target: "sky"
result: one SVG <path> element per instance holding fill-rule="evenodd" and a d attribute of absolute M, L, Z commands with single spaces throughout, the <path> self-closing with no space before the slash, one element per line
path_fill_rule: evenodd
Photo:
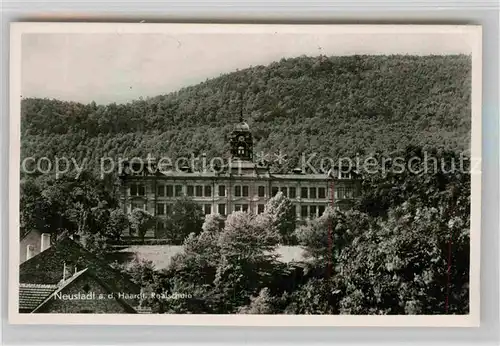
<path fill-rule="evenodd" d="M 142 97 L 146 98 L 168 93 L 238 69 L 267 64 L 285 58 L 300 56 L 369 54 L 412 54 L 417 55 L 440 54 L 470 54 L 472 49 L 467 36 L 455 33 L 427 34 L 370 34 L 339 34 L 247 33 L 243 34 L 213 33 L 200 34 L 180 33 L 173 35 L 158 33 L 25 33 L 22 37 L 21 91 L 23 97 L 43 97 L 87 103 L 93 101 L 99 104 L 127 102 Z"/>

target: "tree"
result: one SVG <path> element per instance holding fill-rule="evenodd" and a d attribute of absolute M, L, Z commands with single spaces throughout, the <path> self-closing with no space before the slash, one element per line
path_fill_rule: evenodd
<path fill-rule="evenodd" d="M 109 216 L 109 220 L 106 227 L 106 234 L 107 238 L 114 240 L 119 240 L 123 234 L 130 233 L 130 222 L 126 213 L 120 208 L 115 209 L 111 210 Z"/>
<path fill-rule="evenodd" d="M 295 207 L 289 199 L 280 191 L 266 203 L 264 212 L 269 215 L 272 221 L 272 227 L 276 228 L 281 236 L 283 241 L 287 244 L 294 243 L 293 231 L 295 231 L 296 223 L 296 214 Z"/>
<path fill-rule="evenodd" d="M 20 235 L 21 237 L 32 230 L 38 230 L 43 233 L 51 232 L 51 226 L 53 226 L 56 216 L 49 202 L 43 197 L 41 188 L 33 179 L 25 179 L 21 181 L 20 194 Z"/>
<path fill-rule="evenodd" d="M 344 296 L 340 303 L 340 312 L 353 314 L 446 314 L 445 301 L 449 301 L 449 313 L 468 314 L 469 250 L 469 228 L 466 220 L 446 218 L 442 210 L 430 207 L 420 207 L 406 203 L 390 211 L 388 219 L 376 227 L 369 229 L 354 240 L 352 246 L 344 249 L 339 258 L 338 280 L 342 285 Z M 452 266 L 449 283 L 447 273 L 450 236 L 453 240 L 452 257 Z"/>
<path fill-rule="evenodd" d="M 370 215 L 386 217 L 390 208 L 400 205 L 407 201 L 431 207 L 437 207 L 449 203 L 446 199 L 457 198 L 465 189 L 467 197 L 470 193 L 470 159 L 457 153 L 447 150 L 425 149 L 421 147 L 410 145 L 403 150 L 396 152 L 390 157 L 386 157 L 387 161 L 384 167 L 380 166 L 377 174 L 368 174 L 363 176 L 361 196 L 355 208 Z M 408 166 L 411 162 L 411 167 L 406 166 L 402 169 L 396 165 L 397 157 Z"/>
<path fill-rule="evenodd" d="M 169 312 L 214 313 L 227 313 L 236 312 L 238 308 L 249 303 L 252 296 L 258 295 L 261 289 L 270 285 L 281 274 L 284 265 L 277 263 L 275 249 L 280 236 L 272 226 L 270 217 L 264 214 L 256 215 L 243 212 L 237 212 L 229 215 L 223 229 L 219 229 L 219 223 L 215 223 L 216 227 L 208 227 L 198 235 L 191 233 L 184 241 L 183 251 L 172 258 L 169 268 L 165 271 L 159 287 L 155 288 L 158 292 L 184 292 L 192 295 L 192 298 L 165 302 L 156 302 L 162 307 L 158 310 Z M 215 220 L 222 220 L 216 216 Z"/>
<path fill-rule="evenodd" d="M 305 256 L 311 258 L 315 265 L 322 266 L 330 270 L 335 268 L 327 268 L 328 264 L 334 266 L 337 262 L 337 258 L 342 250 L 346 247 L 350 246 L 354 238 L 369 229 L 374 220 L 365 214 L 355 210 L 341 211 L 328 207 L 322 216 L 316 219 L 308 220 L 306 224 L 298 228 L 295 234 L 300 245 L 304 247 L 306 251 Z"/>
<path fill-rule="evenodd" d="M 140 260 L 135 258 L 126 270 L 131 277 L 134 282 L 142 286 L 146 283 L 151 283 L 154 281 L 155 269 L 154 265 L 151 261 L 145 260 Z"/>
<path fill-rule="evenodd" d="M 200 205 L 188 197 L 183 197 L 176 200 L 172 207 L 172 213 L 167 220 L 167 236 L 173 244 L 181 244 L 187 236 L 191 233 L 199 234 L 202 230 L 204 219 L 203 211 Z"/>
<path fill-rule="evenodd" d="M 136 233 L 141 239 L 143 242 L 146 233 L 150 229 L 155 225 L 156 219 L 153 215 L 146 211 L 142 209 L 134 209 L 129 216 L 130 228 L 131 235 Z"/>
<path fill-rule="evenodd" d="M 209 214 L 205 216 L 205 220 L 202 226 L 202 229 L 204 232 L 219 233 L 224 229 L 225 223 L 225 219 L 222 215 L 218 214 Z"/>
<path fill-rule="evenodd" d="M 282 311 L 287 314 L 338 314 L 338 301 L 341 297 L 340 292 L 336 287 L 335 279 L 322 277 L 320 278 L 312 277 L 302 285 L 292 292 L 283 294 L 278 304 L 283 305 Z"/>
<path fill-rule="evenodd" d="M 107 182 L 97 178 L 89 172 L 85 171 L 78 176 L 70 174 L 57 178 L 51 176 L 27 177 L 21 182 L 21 227 L 23 232 L 28 232 L 34 229 L 52 234 L 51 240 L 56 241 L 61 236 L 77 235 L 83 246 L 97 254 L 102 254 L 106 251 L 108 239 L 116 239 L 117 234 L 113 224 L 116 220 L 117 212 L 112 213 L 118 206 L 118 202 L 115 197 L 112 189 L 107 186 Z"/>
<path fill-rule="evenodd" d="M 329 293 L 323 300 L 330 299 L 329 308 L 344 314 L 411 314 L 468 313 L 470 204 L 470 176 L 466 165 L 463 169 L 430 172 L 420 171 L 419 167 L 413 167 L 415 173 L 407 172 L 378 175 L 366 179 L 362 198 L 356 210 L 344 212 L 327 210 L 321 218 L 311 221 L 297 231 L 298 239 L 312 259 L 311 266 L 316 270 L 324 266 L 325 261 L 333 260 L 332 278 L 324 282 L 327 288 L 326 292 L 335 292 L 333 298 Z M 302 311 L 308 304 L 295 297 L 288 306 L 294 311 Z M 451 160 L 459 158 L 452 153 L 443 152 L 434 154 L 446 164 L 451 165 Z M 406 158 L 423 156 L 423 152 L 417 148 L 408 148 Z M 447 272 L 449 263 L 452 268 Z"/>
<path fill-rule="evenodd" d="M 173 257 L 170 264 L 163 277 L 159 286 L 155 291 L 166 293 L 172 292 L 189 294 L 193 298 L 187 299 L 173 300 L 166 302 L 165 300 L 156 302 L 160 310 L 173 313 L 214 313 L 218 310 L 219 300 L 213 295 L 213 282 L 215 278 L 215 274 L 220 260 L 220 248 L 218 245 L 218 240 L 219 234 L 209 231 L 204 231 L 196 236 L 193 232 L 184 240 L 183 247 L 183 251 Z"/>
<path fill-rule="evenodd" d="M 270 293 L 268 288 L 263 288 L 260 292 L 258 296 L 254 297 L 251 297 L 250 301 L 251 301 L 249 305 L 241 307 L 237 313 L 244 314 L 270 314 L 275 313 L 273 306 L 273 298 Z"/>
<path fill-rule="evenodd" d="M 230 312 L 235 312 L 237 308 L 248 303 L 251 296 L 258 294 L 261 289 L 270 285 L 275 277 L 281 275 L 282 267 L 276 260 L 277 256 L 275 252 L 279 237 L 277 230 L 272 226 L 272 218 L 265 214 L 256 215 L 244 212 L 235 212 L 228 216 L 224 230 L 219 236 L 218 241 L 221 256 L 214 281 L 215 290 L 220 301 L 223 311 Z"/>

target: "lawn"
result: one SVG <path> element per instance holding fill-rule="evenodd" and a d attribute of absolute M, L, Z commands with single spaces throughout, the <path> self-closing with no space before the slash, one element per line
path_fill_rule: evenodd
<path fill-rule="evenodd" d="M 170 245 L 132 245 L 122 249 L 119 251 L 134 254 L 134 257 L 139 260 L 146 260 L 150 261 L 155 265 L 156 269 L 162 269 L 167 268 L 173 256 L 181 251 L 182 251 L 182 246 Z M 287 263 L 294 261 L 304 260 L 304 250 L 299 246 L 278 246 L 277 251 L 280 261 Z"/>

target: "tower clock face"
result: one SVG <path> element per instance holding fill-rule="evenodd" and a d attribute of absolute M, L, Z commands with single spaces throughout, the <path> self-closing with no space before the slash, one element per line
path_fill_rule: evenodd
<path fill-rule="evenodd" d="M 245 137 L 241 135 L 241 136 L 238 137 L 238 139 L 241 143 L 242 142 L 245 140 Z"/>

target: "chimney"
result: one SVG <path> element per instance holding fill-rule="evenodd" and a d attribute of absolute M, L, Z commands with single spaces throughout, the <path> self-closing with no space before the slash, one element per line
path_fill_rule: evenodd
<path fill-rule="evenodd" d="M 42 233 L 41 236 L 41 245 L 40 252 L 42 252 L 49 248 L 50 246 L 50 234 L 48 233 Z"/>
<path fill-rule="evenodd" d="M 34 256 L 34 246 L 30 244 L 31 245 L 27 245 L 26 256 L 26 260 L 28 260 Z"/>

